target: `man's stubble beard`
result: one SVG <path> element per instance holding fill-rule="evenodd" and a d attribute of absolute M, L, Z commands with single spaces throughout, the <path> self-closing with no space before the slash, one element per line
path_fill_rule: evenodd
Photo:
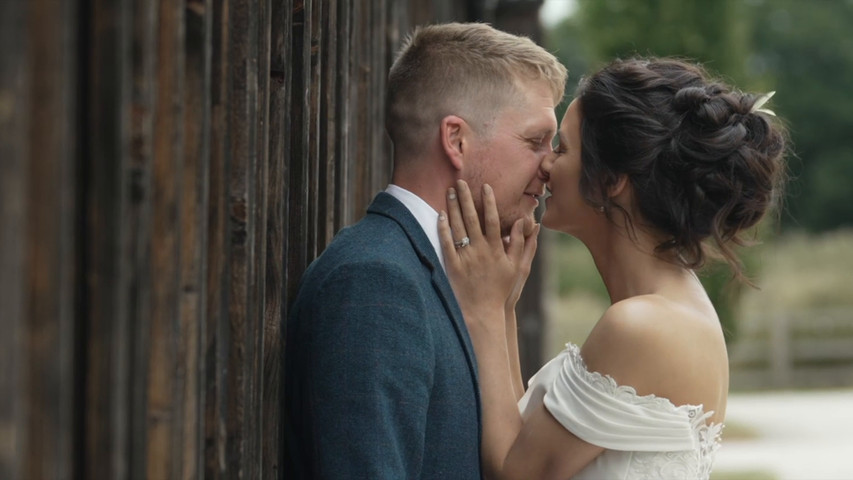
<path fill-rule="evenodd" d="M 499 203 L 499 196 L 501 192 L 493 189 L 500 223 L 501 237 L 509 236 L 513 225 L 521 216 L 516 210 L 517 206 L 512 206 L 508 207 Z M 485 232 L 484 215 L 484 211 L 482 199 L 482 187 L 484 183 L 481 171 L 477 171 L 465 179 L 469 186 L 478 215 L 480 226 Z M 525 215 L 534 218 L 533 210 Z"/>

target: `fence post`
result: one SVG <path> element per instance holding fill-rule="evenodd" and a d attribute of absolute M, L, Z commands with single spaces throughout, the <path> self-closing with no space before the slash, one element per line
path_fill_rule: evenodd
<path fill-rule="evenodd" d="M 792 361 L 791 356 L 790 319 L 788 314 L 783 313 L 776 316 L 769 326 L 770 336 L 770 354 L 771 380 L 774 387 L 786 387 L 791 385 L 791 375 Z"/>

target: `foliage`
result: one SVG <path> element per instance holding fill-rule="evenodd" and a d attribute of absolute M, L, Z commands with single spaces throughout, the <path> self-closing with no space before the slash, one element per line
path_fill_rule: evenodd
<path fill-rule="evenodd" d="M 582 36 L 581 29 L 576 17 L 568 17 L 555 28 L 548 30 L 544 33 L 544 43 L 568 70 L 568 77 L 566 86 L 567 94 L 566 100 L 570 100 L 579 81 L 589 68 L 588 55 L 584 50 L 585 42 Z M 570 101 L 564 101 L 557 109 L 556 115 L 559 123 Z"/>
<path fill-rule="evenodd" d="M 614 58 L 635 55 L 674 56 L 685 57 L 704 63 L 709 70 L 719 72 L 737 80 L 743 80 L 743 68 L 747 53 L 748 23 L 744 14 L 745 8 L 742 0 L 698 0 L 686 2 L 682 0 L 648 0 L 639 2 L 632 0 L 579 0 L 578 19 L 583 37 L 586 41 L 589 56 L 596 63 L 606 62 Z"/>
<path fill-rule="evenodd" d="M 790 187 L 789 212 L 785 224 L 788 228 L 803 227 L 812 231 L 823 231 L 853 225 L 853 190 L 849 186 L 853 173 L 853 147 L 849 140 L 853 125 L 853 97 L 849 94 L 850 80 L 853 76 L 853 36 L 849 27 L 853 24 L 853 0 L 806 2 L 795 0 L 753 0 L 747 4 L 753 21 L 753 51 L 748 60 L 749 74 L 772 82 L 779 93 L 773 99 L 774 109 L 789 121 L 797 158 L 792 158 L 791 166 L 794 182 Z"/>
<path fill-rule="evenodd" d="M 570 91 L 581 74 L 614 58 L 636 55 L 677 56 L 698 60 L 711 71 L 745 90 L 755 92 L 778 91 L 770 106 L 789 125 L 793 148 L 789 159 L 792 181 L 788 187 L 787 210 L 781 227 L 787 230 L 804 228 L 811 231 L 824 231 L 853 225 L 853 188 L 848 187 L 853 174 L 853 146 L 848 139 L 853 128 L 853 98 L 848 91 L 853 72 L 853 0 L 812 1 L 790 0 L 576 0 L 578 7 L 574 15 L 546 33 L 546 44 L 570 68 Z"/>

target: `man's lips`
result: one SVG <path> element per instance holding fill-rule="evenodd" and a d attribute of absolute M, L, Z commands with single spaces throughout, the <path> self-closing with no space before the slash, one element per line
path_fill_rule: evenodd
<path fill-rule="evenodd" d="M 538 194 L 540 193 L 535 193 L 525 192 L 525 195 L 529 197 L 535 202 L 538 204 L 539 200 L 540 199 L 542 195 Z"/>

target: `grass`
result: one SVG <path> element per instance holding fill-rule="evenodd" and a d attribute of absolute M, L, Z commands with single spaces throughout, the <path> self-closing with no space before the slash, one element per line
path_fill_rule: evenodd
<path fill-rule="evenodd" d="M 710 480 L 778 480 L 778 476 L 771 472 L 763 470 L 747 470 L 743 471 L 720 471 L 722 472 L 712 471 L 710 476 Z"/>
<path fill-rule="evenodd" d="M 797 232 L 787 233 L 748 250 L 754 271 L 749 272 L 759 289 L 743 287 L 739 304 L 735 306 L 735 319 L 741 332 L 748 330 L 763 319 L 772 318 L 773 313 L 832 307 L 850 310 L 850 329 L 853 329 L 853 230 L 849 229 L 816 235 Z M 582 343 L 590 330 L 609 304 L 607 293 L 586 248 L 578 241 L 566 235 L 546 231 L 547 278 L 547 305 L 550 321 L 545 348 L 547 354 L 555 354 L 561 350 L 566 342 Z"/>
<path fill-rule="evenodd" d="M 760 436 L 754 428 L 746 424 L 735 422 L 730 420 L 726 420 L 722 435 L 723 442 L 736 441 L 746 441 L 759 438 Z"/>

